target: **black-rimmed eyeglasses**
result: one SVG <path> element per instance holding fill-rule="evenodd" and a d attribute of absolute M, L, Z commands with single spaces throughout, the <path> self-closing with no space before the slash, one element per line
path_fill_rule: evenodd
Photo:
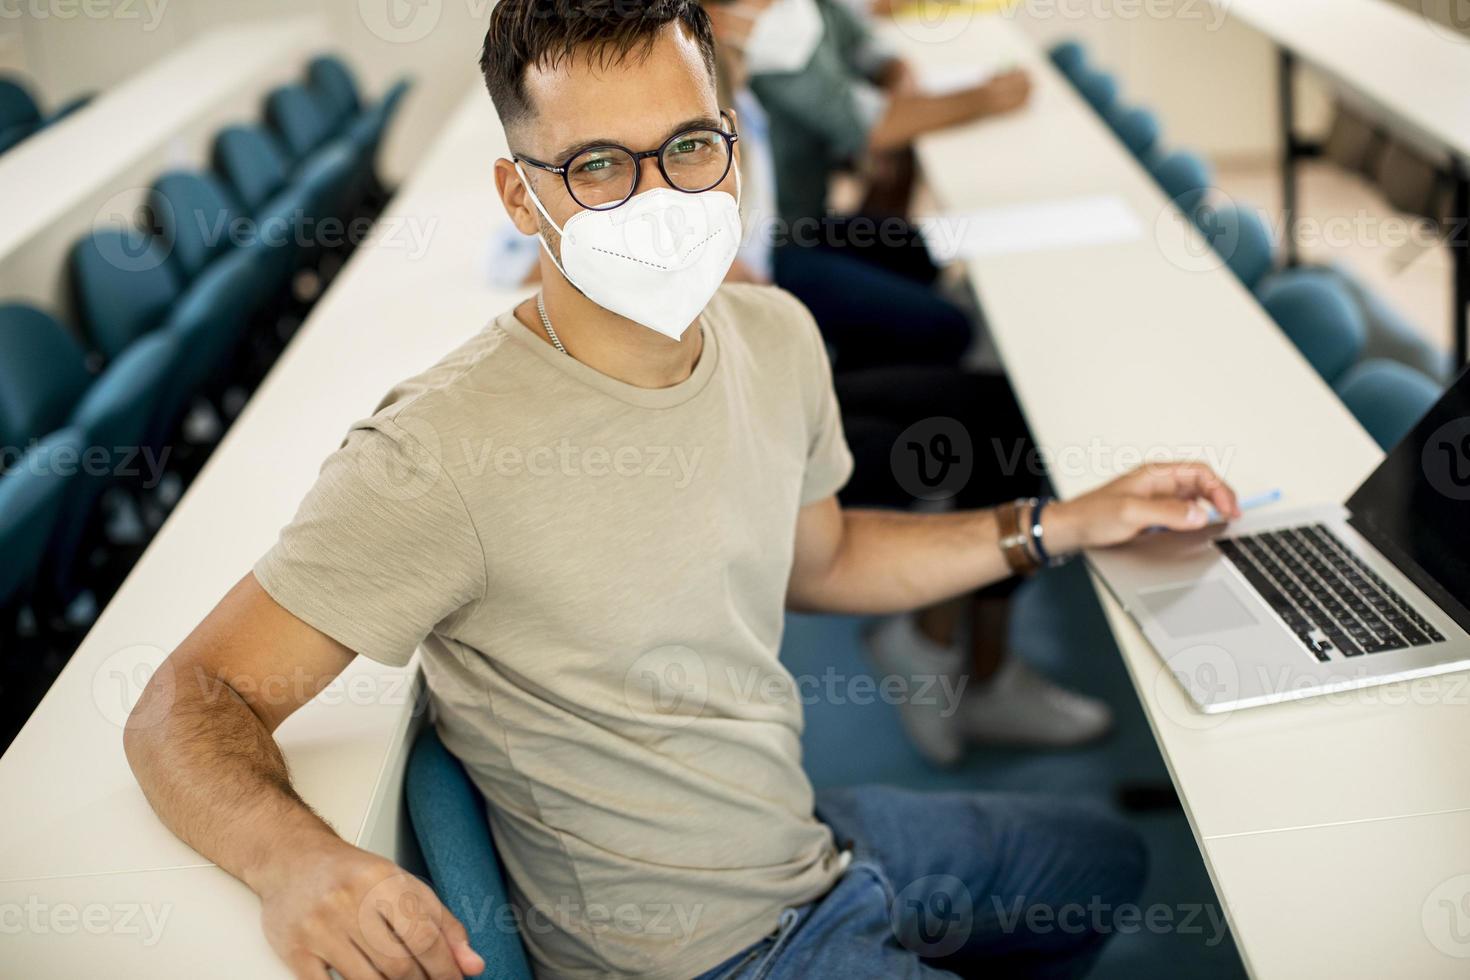
<path fill-rule="evenodd" d="M 733 160 L 733 146 L 738 140 L 738 134 L 718 129 L 698 128 L 674 134 L 657 149 L 639 152 L 617 144 L 599 145 L 580 150 L 558 167 L 518 154 L 511 155 L 514 160 L 562 177 L 569 194 L 581 207 L 591 210 L 611 210 L 627 202 L 638 190 L 643 160 L 656 157 L 660 172 L 672 188 L 687 193 L 701 193 L 721 184 L 728 174 Z"/>

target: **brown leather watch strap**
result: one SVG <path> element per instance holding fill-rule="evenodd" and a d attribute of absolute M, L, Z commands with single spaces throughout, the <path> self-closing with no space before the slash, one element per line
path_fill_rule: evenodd
<path fill-rule="evenodd" d="M 1034 501 L 1018 500 L 1000 505 L 997 509 L 997 518 L 1000 538 L 999 543 L 1003 554 L 1012 573 L 1019 575 L 1030 575 L 1041 567 L 1030 547 L 1030 528 L 1023 528 L 1022 517 L 1023 508 L 1034 505 Z"/>

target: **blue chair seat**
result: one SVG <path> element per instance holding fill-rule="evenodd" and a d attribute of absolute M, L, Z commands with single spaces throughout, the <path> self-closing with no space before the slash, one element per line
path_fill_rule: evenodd
<path fill-rule="evenodd" d="M 491 838 L 484 799 L 456 758 L 447 751 L 432 726 L 426 726 L 411 751 L 405 776 L 407 803 L 414 832 L 425 859 L 433 888 L 448 909 L 467 927 L 471 946 L 487 963 L 482 977 L 498 980 L 533 980 L 519 932 L 499 928 L 508 919 L 499 913 L 510 904 L 502 869 Z"/>

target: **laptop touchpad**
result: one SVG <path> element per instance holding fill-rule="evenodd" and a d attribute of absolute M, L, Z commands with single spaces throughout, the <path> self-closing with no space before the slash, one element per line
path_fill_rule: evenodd
<path fill-rule="evenodd" d="M 1150 613 L 1172 637 L 1181 638 L 1257 625 L 1259 621 L 1249 608 L 1224 583 L 1205 581 L 1177 587 L 1169 587 L 1142 593 L 1140 598 Z"/>

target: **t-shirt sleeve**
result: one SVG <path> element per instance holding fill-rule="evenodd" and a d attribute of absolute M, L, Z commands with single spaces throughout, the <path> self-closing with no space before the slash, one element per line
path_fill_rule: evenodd
<path fill-rule="evenodd" d="M 873 30 L 869 16 L 845 2 L 828 2 L 823 4 L 829 29 L 840 39 L 839 47 L 845 62 L 854 73 L 864 78 L 875 81 L 888 63 L 897 57 L 897 49 Z"/>
<path fill-rule="evenodd" d="M 808 442 L 807 459 L 800 504 L 804 506 L 834 495 L 844 487 L 852 475 L 854 462 L 845 438 L 828 355 L 816 322 L 807 308 L 793 297 L 788 297 L 804 335 L 801 346 L 801 384 L 807 422 Z"/>
<path fill-rule="evenodd" d="M 807 65 L 797 72 L 753 76 L 750 86 L 772 118 L 773 127 L 777 129 L 795 127 L 809 140 L 824 147 L 829 160 L 854 160 L 865 152 L 869 134 L 881 112 L 875 117 L 871 95 L 858 95 L 863 76 L 853 74 L 853 46 L 861 43 L 861 37 L 853 34 L 855 21 L 839 9 L 840 3 L 818 2 L 826 25 L 823 39 Z"/>
<path fill-rule="evenodd" d="M 486 584 L 484 552 L 461 496 L 439 458 L 412 431 L 415 426 L 380 417 L 356 425 L 340 449 L 327 459 L 314 486 L 274 546 L 255 564 L 254 575 L 269 595 L 292 614 L 361 655 L 395 667 L 407 663 L 420 643 L 440 622 L 483 597 Z"/>

